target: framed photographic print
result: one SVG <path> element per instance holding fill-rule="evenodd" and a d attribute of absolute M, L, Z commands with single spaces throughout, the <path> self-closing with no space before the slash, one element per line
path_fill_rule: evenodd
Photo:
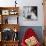
<path fill-rule="evenodd" d="M 2 10 L 2 15 L 9 15 L 9 10 Z"/>
<path fill-rule="evenodd" d="M 14 15 L 15 10 L 14 12 L 14 10 L 10 10 L 9 13 L 10 15 Z"/>
<path fill-rule="evenodd" d="M 29 20 L 37 20 L 38 18 L 38 13 L 37 15 L 38 10 L 37 12 L 37 6 L 24 6 L 23 9 L 23 16 L 26 21 L 26 19 Z"/>
<path fill-rule="evenodd" d="M 9 13 L 11 15 L 16 15 L 17 14 L 16 10 L 10 10 Z"/>

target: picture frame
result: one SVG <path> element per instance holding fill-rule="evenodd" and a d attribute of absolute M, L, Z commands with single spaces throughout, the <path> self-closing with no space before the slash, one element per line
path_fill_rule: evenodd
<path fill-rule="evenodd" d="M 14 10 L 10 10 L 9 13 L 11 15 L 16 15 L 17 13 L 17 11 L 13 9 Z"/>
<path fill-rule="evenodd" d="M 23 18 L 26 20 L 30 20 L 34 21 L 38 20 L 38 10 L 37 6 L 23 6 Z"/>
<path fill-rule="evenodd" d="M 9 15 L 9 10 L 2 10 L 2 15 Z"/>

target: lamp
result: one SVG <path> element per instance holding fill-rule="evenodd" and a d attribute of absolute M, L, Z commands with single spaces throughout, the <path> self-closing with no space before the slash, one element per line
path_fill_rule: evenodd
<path fill-rule="evenodd" d="M 15 8 L 17 3 L 16 0 L 15 1 Z"/>

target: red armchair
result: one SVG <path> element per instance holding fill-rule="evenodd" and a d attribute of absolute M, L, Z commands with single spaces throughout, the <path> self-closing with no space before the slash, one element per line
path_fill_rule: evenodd
<path fill-rule="evenodd" d="M 24 41 L 27 39 L 31 38 L 32 36 L 36 38 L 37 42 L 34 46 L 41 46 L 40 42 L 38 41 L 36 37 L 37 37 L 36 33 L 33 31 L 34 30 L 30 28 L 26 30 L 28 31 L 25 32 L 24 38 L 23 36 L 21 44 L 23 46 L 27 46 L 26 42 Z M 30 46 L 31 46 L 31 45 L 30 44 Z"/>

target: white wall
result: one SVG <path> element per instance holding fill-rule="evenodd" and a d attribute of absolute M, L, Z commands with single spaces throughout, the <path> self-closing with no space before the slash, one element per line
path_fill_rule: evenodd
<path fill-rule="evenodd" d="M 18 5 L 16 5 L 20 7 L 20 11 L 19 24 L 22 26 L 43 26 L 43 16 L 44 18 L 43 13 L 43 9 L 42 2 L 44 1 L 40 0 L 17 0 Z M 22 13 L 23 7 L 24 6 L 38 6 L 38 21 L 24 21 L 21 13 Z M 2 7 L 6 6 L 4 7 L 14 6 L 15 6 L 15 5 L 14 1 L 16 0 L 0 0 L 0 6 Z M 23 23 L 23 24 L 22 25 L 22 23 Z"/>
<path fill-rule="evenodd" d="M 15 5 L 14 1 L 16 0 L 0 0 L 0 5 L 1 7 L 5 7 L 14 6 Z"/>
<path fill-rule="evenodd" d="M 44 1 L 40 0 L 23 0 L 25 1 L 21 0 L 21 1 L 18 0 L 18 4 L 19 4 L 23 5 L 20 7 L 25 6 L 37 6 L 38 8 L 38 21 L 24 21 L 24 20 L 21 14 L 20 13 L 21 16 L 19 20 L 20 20 L 19 24 L 22 26 L 43 26 L 44 22 L 43 24 L 43 17 L 44 19 L 43 13 L 43 9 L 42 2 Z M 21 11 L 22 11 L 22 10 L 21 9 Z"/>

